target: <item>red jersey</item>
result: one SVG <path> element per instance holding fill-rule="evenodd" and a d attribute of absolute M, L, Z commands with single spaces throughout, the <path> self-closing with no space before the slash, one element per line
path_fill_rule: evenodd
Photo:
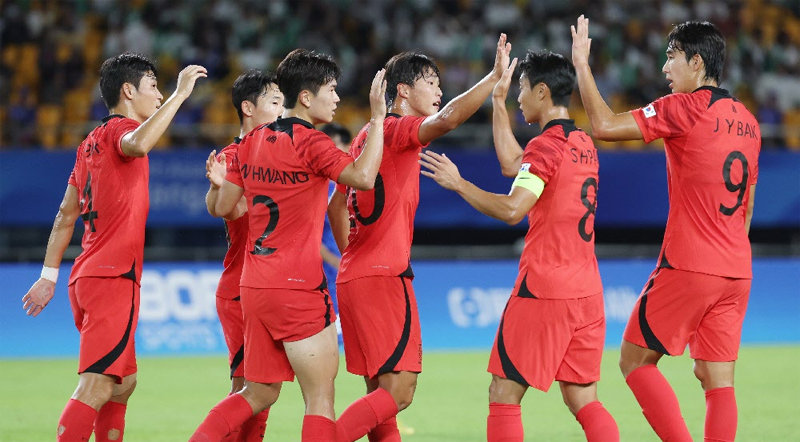
<path fill-rule="evenodd" d="M 245 257 L 244 256 L 247 240 L 249 213 L 245 212 L 242 216 L 232 221 L 224 220 L 226 236 L 228 247 L 223 263 L 224 268 L 217 287 L 216 296 L 221 298 L 232 299 L 239 296 L 240 281 Z M 217 156 L 217 160 L 224 156 L 228 164 L 235 159 L 237 149 L 241 139 L 237 136 L 233 143 L 221 150 Z"/>
<path fill-rule="evenodd" d="M 556 119 L 544 126 L 541 134 L 528 143 L 523 153 L 521 169 L 539 177 L 545 184 L 544 189 L 528 215 L 529 228 L 525 240 L 519 267 L 519 273 L 513 292 L 516 296 L 546 299 L 570 299 L 586 297 L 602 293 L 602 285 L 594 248 L 594 222 L 597 203 L 598 177 L 598 160 L 597 151 L 590 137 L 575 126 L 573 120 Z"/>
<path fill-rule="evenodd" d="M 247 134 L 239 145 L 237 154 L 229 164 L 226 180 L 243 188 L 250 216 L 241 286 L 253 288 L 276 288 L 310 290 L 322 287 L 325 281 L 320 250 L 322 232 L 327 204 L 328 179 L 336 180 L 344 168 L 354 160 L 337 148 L 327 135 L 315 129 L 310 123 L 298 118 L 285 118 L 268 125 L 263 125 Z"/>
<path fill-rule="evenodd" d="M 418 138 L 419 127 L 426 117 L 406 116 L 388 114 L 384 121 L 384 151 L 374 189 L 365 191 L 346 188 L 350 224 L 349 243 L 342 255 L 337 281 L 343 282 L 366 276 L 413 276 L 410 265 L 410 251 L 413 235 L 414 218 L 419 199 L 419 184 L 420 168 L 418 155 L 424 146 Z M 354 157 L 359 156 L 365 145 L 370 125 L 366 124 L 351 144 L 350 154 Z M 339 185 L 339 191 L 344 190 L 344 186 Z"/>
<path fill-rule="evenodd" d="M 631 111 L 647 143 L 658 138 L 663 138 L 665 143 L 669 200 L 669 213 L 658 266 L 735 278 L 751 278 L 751 248 L 745 225 L 751 185 L 758 181 L 758 159 L 761 143 L 760 128 L 754 116 L 725 90 L 713 87 L 701 87 L 690 94 L 680 93 L 665 96 L 643 108 Z"/>
<path fill-rule="evenodd" d="M 69 281 L 70 285 L 78 278 L 87 276 L 104 277 L 126 276 L 138 283 L 141 275 L 146 220 L 149 208 L 149 157 L 129 157 L 121 151 L 121 140 L 124 135 L 136 129 L 140 125 L 137 121 L 118 115 L 110 115 L 102 120 L 102 124 L 93 130 L 79 146 L 74 167 L 68 181 L 69 185 L 76 187 L 80 198 L 80 211 L 84 224 L 81 254 L 75 259 Z"/>

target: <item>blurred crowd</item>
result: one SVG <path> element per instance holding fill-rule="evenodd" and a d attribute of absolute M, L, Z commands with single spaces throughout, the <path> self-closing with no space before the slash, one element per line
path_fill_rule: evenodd
<path fill-rule="evenodd" d="M 0 146 L 20 148 L 73 149 L 107 112 L 99 96 L 98 69 L 105 58 L 130 50 L 148 55 L 157 63 L 160 89 L 166 98 L 172 92 L 178 71 L 190 62 L 208 67 L 209 77 L 183 106 L 161 147 L 211 148 L 228 142 L 238 131 L 238 120 L 230 102 L 230 88 L 235 77 L 248 68 L 273 69 L 286 53 L 299 46 L 332 54 L 342 69 L 338 91 L 342 99 L 335 119 L 355 131 L 368 119 L 367 87 L 376 70 L 392 55 L 403 50 L 419 50 L 435 57 L 442 71 L 442 86 L 446 101 L 471 86 L 490 70 L 498 34 L 505 31 L 513 45 L 512 55 L 522 57 L 526 49 L 546 48 L 570 56 L 571 44 L 569 27 L 581 13 L 591 18 L 592 66 L 601 91 L 616 112 L 638 107 L 669 92 L 661 68 L 664 61 L 665 37 L 674 24 L 691 19 L 706 19 L 715 23 L 727 38 L 728 54 L 721 86 L 730 89 L 760 120 L 765 148 L 800 149 L 800 0 L 689 1 L 685 0 L 445 0 L 0 0 Z M 491 108 L 488 102 L 481 111 L 443 143 L 488 146 L 491 141 Z M 515 110 L 519 136 L 524 140 L 538 129 L 524 126 L 516 107 L 517 86 L 513 86 L 508 105 Z M 571 110 L 579 126 L 589 128 L 576 93 Z M 601 145 L 605 148 L 632 149 L 659 148 L 635 143 Z"/>

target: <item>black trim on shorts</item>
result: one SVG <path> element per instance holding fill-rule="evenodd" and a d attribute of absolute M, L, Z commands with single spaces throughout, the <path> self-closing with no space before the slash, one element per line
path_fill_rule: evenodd
<path fill-rule="evenodd" d="M 395 371 L 394 369 L 399 362 L 407 347 L 410 336 L 411 318 L 411 311 L 410 298 L 406 284 L 406 280 L 404 277 L 400 277 L 401 282 L 403 285 L 406 304 L 404 327 L 399 341 L 394 351 L 383 365 L 378 369 L 377 374 L 378 375 Z"/>
<path fill-rule="evenodd" d="M 237 297 L 230 299 L 233 301 L 239 301 L 241 300 L 241 296 L 235 296 Z"/>
<path fill-rule="evenodd" d="M 236 371 L 243 361 L 244 355 L 244 345 L 242 345 L 235 355 L 230 365 L 230 378 L 232 379 L 234 376 L 235 371 Z"/>
<path fill-rule="evenodd" d="M 324 302 L 326 307 L 325 320 L 325 324 L 323 328 L 325 328 L 331 324 L 332 323 L 331 319 L 331 315 L 330 313 L 332 309 L 329 292 L 328 292 L 323 289 L 319 290 L 324 294 Z"/>
<path fill-rule="evenodd" d="M 136 282 L 135 265 L 135 259 L 130 270 L 125 273 L 121 274 L 120 277 L 121 277 L 132 280 L 132 281 Z"/>
<path fill-rule="evenodd" d="M 530 385 L 516 368 L 509 356 L 505 348 L 503 330 L 505 315 L 508 305 L 507 303 L 498 329 L 497 344 L 498 355 L 500 360 L 504 375 L 506 379 L 512 380 L 524 386 L 528 387 Z"/>
<path fill-rule="evenodd" d="M 656 272 L 647 283 L 647 286 L 641 298 L 638 315 L 640 330 L 648 348 L 666 355 L 671 355 L 655 335 L 650 327 L 646 317 L 646 311 L 647 297 L 654 284 L 655 277 L 659 274 Z"/>
<path fill-rule="evenodd" d="M 85 370 L 84 373 L 94 373 L 103 374 L 105 370 L 109 368 L 120 356 L 123 352 L 130 338 L 135 309 L 135 304 L 134 300 L 135 296 L 135 282 L 132 282 L 132 289 L 131 306 L 128 323 L 125 331 L 121 339 L 115 347 L 108 353 Z"/>
<path fill-rule="evenodd" d="M 524 298 L 538 299 L 528 288 L 526 284 L 527 274 L 526 274 L 521 281 L 519 289 L 516 295 L 516 296 Z"/>
<path fill-rule="evenodd" d="M 406 269 L 399 275 L 397 276 L 409 278 L 414 278 L 414 273 L 410 263 L 410 261 Z"/>
<path fill-rule="evenodd" d="M 665 253 L 664 252 L 661 256 L 658 266 L 659 269 L 663 268 L 674 269 L 674 268 L 668 261 Z"/>

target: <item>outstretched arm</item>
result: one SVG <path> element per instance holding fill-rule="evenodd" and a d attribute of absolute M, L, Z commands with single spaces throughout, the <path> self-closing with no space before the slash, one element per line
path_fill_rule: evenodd
<path fill-rule="evenodd" d="M 354 162 L 346 166 L 337 179 L 338 182 L 359 190 L 369 190 L 373 188 L 382 158 L 384 137 L 384 121 L 386 113 L 385 93 L 386 89 L 385 74 L 385 69 L 381 69 L 376 74 L 373 80 L 370 91 L 370 100 L 371 114 L 370 125 L 364 148 Z"/>
<path fill-rule="evenodd" d="M 176 90 L 160 107 L 157 111 L 137 128 L 123 136 L 121 142 L 121 150 L 127 155 L 133 157 L 143 157 L 153 148 L 158 140 L 164 133 L 182 104 L 190 95 L 198 78 L 207 77 L 207 72 L 204 67 L 196 65 L 189 65 L 179 73 Z"/>
<path fill-rule="evenodd" d="M 420 153 L 420 164 L 428 170 L 422 170 L 421 174 L 434 179 L 438 184 L 447 189 L 455 191 L 468 203 L 474 208 L 487 215 L 512 225 L 519 223 L 536 203 L 539 198 L 531 191 L 514 185 L 509 195 L 496 194 L 484 191 L 461 177 L 455 164 L 448 157 L 429 151 Z"/>
<path fill-rule="evenodd" d="M 493 110 L 493 117 L 492 121 L 494 145 L 497 156 L 500 163 L 502 174 L 507 177 L 514 177 L 520 168 L 523 151 L 522 147 L 518 144 L 511 128 L 509 117 L 506 107 L 506 100 L 512 78 L 517 62 L 517 58 L 514 58 L 510 65 L 503 73 L 500 79 L 494 87 L 492 96 Z"/>
<path fill-rule="evenodd" d="M 572 57 L 577 77 L 581 97 L 583 104 L 591 123 L 593 136 L 606 141 L 631 140 L 643 139 L 642 133 L 630 111 L 616 115 L 606 103 L 600 93 L 595 82 L 588 62 L 591 40 L 588 36 L 588 28 L 589 20 L 582 15 L 577 20 L 577 26 L 570 26 L 573 39 L 572 52 Z"/>
<path fill-rule="evenodd" d="M 488 96 L 508 65 L 511 44 L 506 42 L 506 34 L 501 34 L 498 40 L 496 56 L 493 70 L 470 89 L 452 100 L 437 113 L 426 118 L 420 126 L 418 135 L 420 142 L 424 145 L 458 127 L 479 109 Z"/>
<path fill-rule="evenodd" d="M 53 297 L 59 267 L 65 251 L 72 237 L 75 224 L 80 213 L 78 190 L 73 185 L 68 185 L 52 227 L 47 246 L 44 262 L 43 277 L 37 280 L 23 297 L 23 308 L 29 316 L 36 316 L 40 313 Z"/>

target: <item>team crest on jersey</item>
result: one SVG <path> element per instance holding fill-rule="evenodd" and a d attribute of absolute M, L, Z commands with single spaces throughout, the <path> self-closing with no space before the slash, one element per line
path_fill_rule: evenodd
<path fill-rule="evenodd" d="M 531 164 L 532 163 L 522 163 L 520 168 L 520 172 L 529 172 L 529 171 Z"/>
<path fill-rule="evenodd" d="M 651 104 L 643 108 L 643 111 L 645 118 L 650 118 L 655 116 L 656 115 L 656 111 L 653 104 Z"/>

